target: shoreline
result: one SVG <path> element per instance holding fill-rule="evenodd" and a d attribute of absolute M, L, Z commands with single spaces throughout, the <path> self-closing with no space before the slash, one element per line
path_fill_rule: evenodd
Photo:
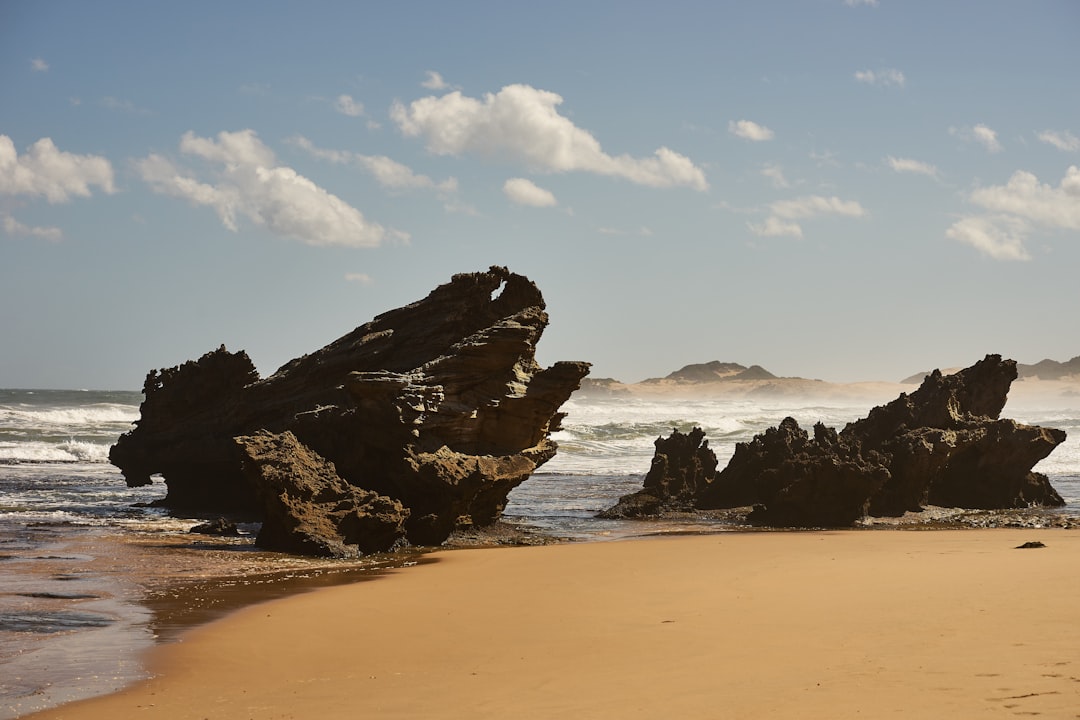
<path fill-rule="evenodd" d="M 717 533 L 519 547 L 435 550 L 420 567 L 388 570 L 376 583 L 352 583 L 250 605 L 182 633 L 182 641 L 156 646 L 148 657 L 156 676 L 114 694 L 72 703 L 25 717 L 94 719 L 141 712 L 160 718 L 265 716 L 378 717 L 648 717 L 714 717 L 717 707 L 736 717 L 830 717 L 898 712 L 921 717 L 992 716 L 1036 711 L 1052 717 L 1076 717 L 1063 709 L 1080 707 L 1080 628 L 1074 620 L 1080 580 L 1071 562 L 1080 553 L 1080 529 L 863 530 Z M 1041 539 L 1047 548 L 1016 551 L 1016 545 Z"/>

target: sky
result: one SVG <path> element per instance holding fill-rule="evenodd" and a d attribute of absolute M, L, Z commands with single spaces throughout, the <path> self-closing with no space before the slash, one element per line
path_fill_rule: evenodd
<path fill-rule="evenodd" d="M 247 351 L 263 376 L 389 310 L 422 298 L 453 275 L 504 265 L 538 283 L 551 317 L 537 360 L 589 360 L 593 375 L 633 382 L 710 360 L 760 365 L 776 374 L 836 381 L 896 380 L 937 367 L 967 366 L 991 352 L 1027 363 L 1080 356 L 1080 2 L 1069 0 L 804 0 L 748 2 L 203 2 L 0 0 L 0 387 L 139 389 L 148 370 L 177 365 L 220 346 Z"/>

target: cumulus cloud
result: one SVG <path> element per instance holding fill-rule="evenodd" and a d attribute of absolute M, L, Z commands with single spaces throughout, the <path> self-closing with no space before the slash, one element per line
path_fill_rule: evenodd
<path fill-rule="evenodd" d="M 1057 187 L 1041 183 L 1034 174 L 1024 171 L 1016 171 L 1004 186 L 991 186 L 974 190 L 970 195 L 970 201 L 993 212 L 1005 213 L 1026 219 L 1048 228 L 1075 230 L 1080 230 L 1080 167 L 1071 166 Z"/>
<path fill-rule="evenodd" d="M 902 87 L 906 86 L 906 79 L 903 73 L 896 69 L 883 69 L 878 71 L 868 70 L 858 71 L 854 73 L 854 78 L 859 82 L 872 85 L 887 87 L 891 86 Z"/>
<path fill-rule="evenodd" d="M 52 227 L 28 226 L 21 223 L 11 216 L 3 213 L 0 217 L 4 231 L 8 235 L 14 237 L 33 237 L 51 241 L 59 241 L 63 239 L 63 233 L 61 229 L 56 227 Z"/>
<path fill-rule="evenodd" d="M 987 215 L 965 218 L 952 225 L 946 232 L 947 237 L 967 243 L 996 259 L 1011 260 L 1028 260 L 1029 256 L 1023 245 L 1030 233 L 1039 230 L 1080 231 L 1080 167 L 1070 166 L 1061 182 L 1056 186 L 1040 182 L 1034 174 L 1024 171 L 1016 171 L 1006 184 L 975 189 L 969 196 L 969 201 L 989 211 Z"/>
<path fill-rule="evenodd" d="M 946 237 L 972 246 L 981 252 L 997 260 L 1029 260 L 1030 257 L 1024 245 L 1026 225 L 1014 218 L 1000 217 L 966 217 L 955 223 L 946 231 Z"/>
<path fill-rule="evenodd" d="M 345 280 L 349 282 L 356 282 L 362 285 L 369 285 L 374 281 L 367 273 L 353 273 L 346 273 Z"/>
<path fill-rule="evenodd" d="M 666 147 L 659 147 L 651 157 L 637 158 L 626 155 L 612 156 L 604 152 L 594 136 L 557 112 L 564 99 L 555 93 L 520 84 L 505 86 L 497 93 L 488 93 L 481 99 L 464 96 L 460 91 L 418 99 L 407 105 L 396 101 L 391 109 L 391 116 L 405 137 L 424 137 L 428 151 L 441 155 L 458 155 L 472 153 L 524 163 L 530 169 L 539 172 L 588 172 L 622 178 L 638 184 L 655 187 L 687 186 L 702 191 L 708 188 L 704 172 L 688 158 Z"/>
<path fill-rule="evenodd" d="M 334 103 L 334 108 L 340 113 L 350 117 L 360 117 L 365 114 L 365 110 L 363 104 L 355 101 L 349 94 L 342 94 L 337 97 Z"/>
<path fill-rule="evenodd" d="M 115 192 L 112 166 L 105 157 L 90 155 L 79 155 L 59 150 L 50 138 L 42 138 L 29 147 L 23 155 L 19 156 L 11 138 L 0 134 L 0 195 L 43 197 L 50 203 L 67 202 L 72 196 L 87 197 L 91 195 L 91 188 L 95 186 L 109 194 Z"/>
<path fill-rule="evenodd" d="M 738 121 L 730 121 L 728 125 L 728 132 L 740 138 L 757 142 L 770 140 L 774 138 L 774 133 L 771 129 L 748 120 L 740 120 Z"/>
<path fill-rule="evenodd" d="M 426 71 L 426 78 L 421 84 L 422 87 L 432 90 L 442 90 L 450 88 L 450 86 L 438 72 L 429 70 L 430 71 Z"/>
<path fill-rule="evenodd" d="M 526 178 L 511 178 L 504 183 L 503 192 L 511 201 L 517 204 L 535 207 L 551 207 L 556 205 L 557 201 L 553 193 L 538 186 Z"/>
<path fill-rule="evenodd" d="M 978 124 L 972 127 L 950 127 L 949 131 L 952 135 L 961 139 L 967 142 L 975 142 L 983 146 L 988 152 L 995 153 L 1000 152 L 1003 148 L 997 137 L 997 132 L 983 124 Z"/>
<path fill-rule="evenodd" d="M 40 72 L 44 72 L 48 71 L 50 66 L 44 59 L 40 58 L 34 58 L 31 62 L 31 67 L 33 71 Z"/>
<path fill-rule="evenodd" d="M 202 138 L 189 131 L 182 136 L 179 147 L 184 155 L 201 159 L 208 168 L 203 178 L 194 172 L 179 167 L 167 158 L 153 154 L 136 163 L 142 179 L 157 193 L 187 200 L 194 205 L 212 208 L 228 230 L 238 231 L 242 217 L 277 234 L 297 239 L 309 245 L 367 247 L 378 246 L 386 236 L 408 237 L 403 234 L 368 221 L 359 211 L 289 167 L 278 165 L 273 152 L 261 142 L 253 130 L 247 129 L 236 132 L 221 132 L 214 138 Z"/>
<path fill-rule="evenodd" d="M 1080 138 L 1067 131 L 1060 132 L 1047 130 L 1037 134 L 1037 138 L 1041 141 L 1052 145 L 1060 150 L 1068 152 L 1074 152 L 1080 150 Z"/>
<path fill-rule="evenodd" d="M 890 168 L 896 172 L 901 173 L 908 173 L 921 174 L 936 178 L 940 172 L 934 165 L 916 160 L 905 158 L 898 158 L 891 156 L 887 156 L 886 161 Z"/>
<path fill-rule="evenodd" d="M 813 195 L 787 200 L 777 201 L 770 204 L 770 214 L 763 223 L 746 223 L 750 230 L 759 236 L 768 237 L 788 236 L 800 238 L 804 235 L 801 225 L 796 221 L 831 215 L 850 217 L 863 217 L 869 213 L 856 201 L 846 201 L 834 196 L 829 197 Z"/>
<path fill-rule="evenodd" d="M 438 183 L 426 175 L 416 173 L 409 167 L 386 156 L 380 155 L 373 156 L 344 151 L 320 148 L 316 146 L 306 137 L 299 136 L 292 138 L 289 142 L 309 153 L 314 157 L 338 164 L 355 164 L 366 170 L 384 187 L 395 190 L 433 189 L 443 194 L 456 192 L 459 184 L 454 176 Z"/>

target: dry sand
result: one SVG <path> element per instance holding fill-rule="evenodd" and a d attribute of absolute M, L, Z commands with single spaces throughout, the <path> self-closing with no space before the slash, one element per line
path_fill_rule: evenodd
<path fill-rule="evenodd" d="M 430 563 L 399 570 L 373 582 L 327 589 L 246 608 L 155 651 L 151 664 L 159 676 L 119 694 L 68 705 L 33 717 L 94 719 L 139 718 L 417 718 L 882 718 L 1080 717 L 1080 530 L 890 531 L 740 533 L 524 548 L 444 551 Z M 1030 539 L 1043 541 L 1043 549 L 1013 549 Z"/>

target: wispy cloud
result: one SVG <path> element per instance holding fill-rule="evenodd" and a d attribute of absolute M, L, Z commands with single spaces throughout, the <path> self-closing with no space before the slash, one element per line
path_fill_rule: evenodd
<path fill-rule="evenodd" d="M 985 125 L 980 123 L 972 127 L 949 127 L 949 133 L 954 136 L 966 142 L 974 142 L 984 147 L 988 152 L 995 153 L 1000 152 L 1003 148 L 997 137 L 997 132 Z"/>
<path fill-rule="evenodd" d="M 871 70 L 862 70 L 854 73 L 854 77 L 858 82 L 871 85 L 886 87 L 904 87 L 906 84 L 906 78 L 902 71 L 895 69 L 882 69 L 877 71 Z"/>
<path fill-rule="evenodd" d="M 603 151 L 595 137 L 557 112 L 564 99 L 555 93 L 519 84 L 506 86 L 496 93 L 488 93 L 481 99 L 465 96 L 459 91 L 419 99 L 407 105 L 395 101 L 390 115 L 405 137 L 424 137 L 428 151 L 440 155 L 459 155 L 470 153 L 492 158 L 522 163 L 531 170 L 539 172 L 586 172 L 622 178 L 638 184 L 655 187 L 688 187 L 701 191 L 709 189 L 704 172 L 687 157 L 662 146 L 651 157 L 637 158 L 626 155 L 612 156 Z"/>
<path fill-rule="evenodd" d="M 349 282 L 355 282 L 365 286 L 372 284 L 373 280 L 368 274 L 364 273 L 353 272 L 351 273 L 346 273 L 345 280 Z"/>
<path fill-rule="evenodd" d="M 1046 130 L 1037 134 L 1037 138 L 1041 141 L 1052 145 L 1058 149 L 1067 152 L 1071 152 L 1080 151 L 1080 138 L 1068 131 L 1062 131 L 1062 132 Z"/>
<path fill-rule="evenodd" d="M 740 138 L 756 142 L 772 140 L 774 137 L 774 133 L 771 129 L 749 120 L 741 120 L 737 121 L 730 121 L 728 125 L 728 132 Z"/>
<path fill-rule="evenodd" d="M 105 96 L 100 101 L 100 105 L 105 108 L 110 110 L 137 115 L 149 115 L 154 114 L 149 109 L 143 108 L 136 105 L 130 100 L 121 99 L 111 96 Z"/>
<path fill-rule="evenodd" d="M 208 207 L 216 211 L 223 225 L 234 233 L 239 230 L 241 217 L 276 234 L 297 239 L 309 245 L 328 246 L 375 247 L 388 237 L 405 238 L 405 234 L 368 221 L 361 212 L 289 167 L 279 165 L 272 150 L 261 141 L 253 130 L 246 129 L 236 132 L 220 132 L 215 139 L 200 137 L 189 131 L 182 136 L 179 147 L 181 154 L 202 160 L 204 168 L 202 174 L 181 168 L 165 157 L 153 154 L 138 161 L 136 166 L 143 180 L 157 193 L 187 200 L 194 205 Z"/>
<path fill-rule="evenodd" d="M 875 7 L 879 6 L 879 0 L 844 0 L 844 4 L 849 7 L 853 7 L 866 6 Z"/>
<path fill-rule="evenodd" d="M 863 217 L 869 213 L 856 201 L 847 201 L 834 196 L 828 197 L 817 195 L 811 195 L 788 200 L 777 201 L 769 204 L 770 214 L 762 223 L 747 223 L 748 228 L 757 235 L 767 237 L 789 236 L 799 238 L 803 237 L 803 229 L 797 221 L 832 215 L 848 217 Z"/>
<path fill-rule="evenodd" d="M 386 156 L 380 155 L 374 156 L 338 150 L 318 148 L 307 137 L 297 136 L 287 141 L 306 151 L 314 157 L 338 164 L 355 164 L 367 171 L 385 188 L 396 190 L 432 189 L 445 194 L 456 192 L 459 186 L 456 178 L 452 177 L 440 182 L 435 181 L 427 175 L 415 173 L 411 168 Z"/>
<path fill-rule="evenodd" d="M 511 178 L 504 183 L 503 192 L 510 200 L 516 204 L 534 207 L 552 207 L 558 204 L 553 193 L 538 186 L 528 179 L 522 178 Z"/>
<path fill-rule="evenodd" d="M 891 169 L 899 173 L 910 173 L 926 175 L 932 177 L 938 177 L 939 171 L 934 165 L 927 163 L 907 158 L 899 158 L 892 156 L 886 156 L 886 162 Z"/>
<path fill-rule="evenodd" d="M 774 187 L 782 189 L 790 187 L 790 183 L 786 177 L 781 167 L 773 164 L 765 164 L 759 173 L 770 180 Z"/>
<path fill-rule="evenodd" d="M 104 157 L 91 155 L 79 155 L 59 150 L 50 138 L 42 138 L 29 147 L 23 155 L 19 155 L 11 138 L 0 134 L 0 195 L 42 197 L 50 203 L 66 203 L 72 196 L 87 197 L 91 195 L 91 188 L 96 187 L 108 194 L 115 193 L 113 169 L 109 161 Z"/>
<path fill-rule="evenodd" d="M 1016 171 L 1005 185 L 977 188 L 969 194 L 968 201 L 988 211 L 986 215 L 962 218 L 945 232 L 947 237 L 969 244 L 995 259 L 1010 260 L 1028 260 L 1029 256 L 1024 245 L 1031 232 L 1038 230 L 1080 231 L 1080 167 L 1070 166 L 1058 186 L 1041 183 L 1034 174 L 1024 171 Z"/>
<path fill-rule="evenodd" d="M 31 62 L 31 69 L 37 72 L 47 72 L 50 67 L 48 63 L 43 59 L 41 58 L 34 58 Z"/>
<path fill-rule="evenodd" d="M 451 87 L 438 72 L 430 70 L 426 72 L 425 80 L 420 85 L 426 89 L 438 91 L 441 90 L 450 89 Z"/>
<path fill-rule="evenodd" d="M 350 117 L 359 117 L 364 116 L 365 112 L 363 104 L 355 101 L 349 94 L 343 94 L 338 96 L 334 102 L 334 108 L 340 113 Z"/>
<path fill-rule="evenodd" d="M 5 213 L 0 213 L 1 226 L 6 234 L 12 237 L 32 237 L 54 242 L 57 242 L 63 239 L 63 233 L 61 229 L 56 227 L 51 227 L 29 226 L 23 224 L 10 215 Z"/>

